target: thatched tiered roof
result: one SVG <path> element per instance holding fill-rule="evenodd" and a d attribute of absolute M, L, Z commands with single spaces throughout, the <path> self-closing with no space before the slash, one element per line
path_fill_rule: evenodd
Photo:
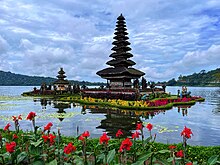
<path fill-rule="evenodd" d="M 135 62 L 129 59 L 130 58 L 134 56 L 131 53 L 127 52 L 131 50 L 130 46 L 129 48 L 130 42 L 126 41 L 130 38 L 127 37 L 128 33 L 127 32 L 125 19 L 122 14 L 117 18 L 117 24 L 115 30 L 115 38 L 114 36 L 115 41 L 112 44 L 114 45 L 112 49 L 111 50 L 115 51 L 108 57 L 110 57 L 114 58 L 110 60 L 105 64 L 112 66 L 107 68 L 106 68 L 97 72 L 97 74 L 103 78 L 108 79 L 134 79 L 139 78 L 145 74 L 145 73 L 134 68 L 132 66 L 136 64 Z"/>

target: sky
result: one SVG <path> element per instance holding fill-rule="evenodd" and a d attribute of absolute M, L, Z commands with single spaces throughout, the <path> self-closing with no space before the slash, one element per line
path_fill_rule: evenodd
<path fill-rule="evenodd" d="M 209 71 L 220 67 L 220 0 L 145 0 L 72 0 L 0 0 L 0 70 L 21 74 L 37 76 L 55 77 L 61 66 L 66 73 L 67 79 L 74 80 L 81 80 L 95 82 L 105 82 L 105 80 L 98 76 L 96 72 L 107 67 L 106 62 L 110 60 L 111 51 L 117 17 L 122 13 L 125 18 L 132 50 L 130 52 L 135 56 L 130 59 L 136 62 L 135 68 L 145 72 L 145 78 L 149 81 L 166 81 L 179 76 L 197 73 L 203 70 Z"/>

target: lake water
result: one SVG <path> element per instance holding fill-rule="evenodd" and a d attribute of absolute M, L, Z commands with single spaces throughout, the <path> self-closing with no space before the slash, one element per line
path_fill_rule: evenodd
<path fill-rule="evenodd" d="M 100 137 L 104 131 L 113 136 L 119 128 L 126 130 L 127 134 L 131 133 L 135 128 L 135 123 L 139 120 L 143 121 L 145 125 L 149 122 L 154 125 L 153 132 L 157 134 L 156 141 L 167 143 L 179 143 L 182 139 L 180 134 L 185 125 L 186 126 L 192 129 L 193 134 L 192 138 L 188 140 L 188 143 L 192 145 L 220 145 L 220 87 L 188 87 L 188 91 L 191 91 L 191 94 L 195 96 L 201 96 L 205 98 L 205 102 L 197 103 L 193 106 L 189 107 L 174 107 L 173 109 L 165 111 L 137 111 L 115 110 L 104 108 L 100 108 L 93 106 L 82 106 L 78 104 L 72 104 L 57 102 L 50 100 L 43 100 L 30 97 L 22 97 L 21 93 L 32 90 L 34 87 L 0 86 L 0 128 L 3 128 L 9 121 L 12 125 L 11 129 L 14 130 L 14 125 L 11 116 L 17 116 L 21 114 L 25 120 L 27 115 L 31 110 L 37 113 L 36 124 L 42 128 L 49 122 L 53 123 L 52 131 L 57 132 L 57 127 L 61 128 L 61 133 L 68 136 L 75 136 L 79 133 L 89 130 L 92 137 Z M 21 129 L 26 130 L 32 129 L 32 125 L 30 121 L 22 120 L 20 124 Z M 176 94 L 178 89 L 182 87 L 167 87 L 167 91 Z M 145 127 L 144 132 L 146 138 L 150 134 Z M 77 133 L 77 126 L 79 131 Z"/>

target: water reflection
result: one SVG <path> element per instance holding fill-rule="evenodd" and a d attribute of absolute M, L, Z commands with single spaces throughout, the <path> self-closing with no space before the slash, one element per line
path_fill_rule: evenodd
<path fill-rule="evenodd" d="M 58 119 L 62 122 L 64 119 L 64 118 L 66 111 L 63 109 L 66 109 L 71 108 L 71 104 L 69 103 L 55 102 L 54 103 L 54 108 L 58 109 L 58 111 L 55 111 L 59 114 L 58 117 L 59 115 Z"/>
<path fill-rule="evenodd" d="M 83 109 L 89 109 L 91 114 L 105 114 L 106 119 L 101 120 L 100 125 L 95 128 L 100 129 L 104 129 L 106 133 L 110 136 L 115 138 L 116 134 L 119 129 L 123 130 L 124 136 L 123 134 L 124 137 L 131 136 L 132 132 L 132 131 L 136 129 L 136 124 L 143 121 L 140 120 L 147 119 L 151 119 L 155 116 L 161 113 L 165 114 L 166 110 L 143 111 L 121 110 L 112 108 L 101 107 L 95 106 L 84 106 Z"/>
<path fill-rule="evenodd" d="M 105 131 L 103 132 L 107 132 L 108 136 L 114 137 L 115 139 L 116 134 L 119 129 L 123 130 L 124 135 L 122 136 L 126 137 L 131 136 L 132 132 L 136 129 L 136 123 L 144 121 L 145 123 L 152 119 L 157 115 L 161 114 L 165 114 L 167 110 L 154 110 L 148 111 L 122 110 L 114 108 L 113 108 L 94 106 L 84 105 L 81 109 L 81 114 L 86 116 L 88 113 L 94 115 L 103 114 L 105 118 L 101 120 L 100 121 L 95 127 L 95 129 L 101 129 Z M 71 105 L 75 106 L 75 104 L 74 103 L 55 101 L 54 101 L 50 99 L 43 98 L 34 100 L 35 102 L 39 101 L 43 110 L 47 110 L 47 106 L 52 106 L 56 109 L 57 117 L 61 123 L 65 118 L 66 114 L 69 114 L 64 110 L 72 108 L 71 107 Z M 177 106 L 177 112 L 183 116 L 187 116 L 189 108 L 191 108 L 190 106 L 186 106 L 182 105 L 183 106 Z M 77 131 L 79 128 L 77 125 Z M 78 135 L 78 131 L 77 132 Z"/>
<path fill-rule="evenodd" d="M 178 111 L 177 109 L 178 113 L 181 113 L 183 117 L 184 116 L 187 116 L 188 114 L 188 109 L 192 108 L 190 107 L 192 106 L 184 105 L 186 106 L 182 105 L 181 106 L 177 106 Z"/>
<path fill-rule="evenodd" d="M 40 102 L 42 108 L 42 112 L 43 111 L 47 109 L 47 105 L 51 106 L 52 104 L 53 108 L 58 109 L 56 112 L 58 113 L 57 117 L 61 123 L 64 120 L 66 112 L 65 109 L 67 109 L 71 108 L 71 103 L 67 102 L 65 102 L 53 101 L 52 99 L 48 98 L 41 98 L 37 99 L 34 99 L 34 102 Z M 74 107 L 74 104 L 73 105 Z"/>

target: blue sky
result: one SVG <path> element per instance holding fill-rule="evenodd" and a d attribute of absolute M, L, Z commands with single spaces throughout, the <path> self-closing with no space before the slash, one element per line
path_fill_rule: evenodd
<path fill-rule="evenodd" d="M 159 81 L 168 80 L 172 78 L 177 78 L 180 74 L 185 75 L 194 73 L 204 69 L 207 71 L 220 67 L 220 0 L 185 0 L 181 1 L 171 0 L 116 0 L 18 0 L 0 0 L 0 70 L 29 75 L 35 75 L 55 77 L 60 67 L 64 68 L 68 79 L 92 81 L 105 81 L 96 75 L 96 71 L 109 67 L 105 64 L 110 58 L 115 26 L 117 17 L 122 13 L 126 19 L 132 51 L 130 52 L 135 56 L 131 59 L 137 63 L 134 67 L 146 73 L 145 78 L 149 81 Z"/>

